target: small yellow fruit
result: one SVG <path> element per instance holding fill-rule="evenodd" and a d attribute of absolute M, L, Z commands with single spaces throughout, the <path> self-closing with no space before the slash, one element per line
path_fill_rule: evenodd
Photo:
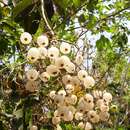
<path fill-rule="evenodd" d="M 110 107 L 110 111 L 113 112 L 117 112 L 118 110 L 118 106 L 117 105 L 113 105 Z"/>

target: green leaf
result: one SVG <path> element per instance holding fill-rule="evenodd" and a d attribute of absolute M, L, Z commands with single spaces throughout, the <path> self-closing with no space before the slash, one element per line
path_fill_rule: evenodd
<path fill-rule="evenodd" d="M 73 130 L 73 128 L 71 124 L 67 124 L 69 125 L 66 125 L 66 130 Z"/>
<path fill-rule="evenodd" d="M 17 118 L 22 118 L 23 114 L 23 109 L 19 109 L 19 110 L 13 112 L 13 113 L 16 117 Z"/>
<path fill-rule="evenodd" d="M 41 20 L 39 24 L 39 26 L 36 33 L 35 32 L 34 36 L 35 41 L 39 35 L 40 36 L 44 31 L 44 21 Z"/>
<path fill-rule="evenodd" d="M 116 130 L 126 130 L 126 128 L 122 127 L 121 127 Z"/>
<path fill-rule="evenodd" d="M 88 30 L 92 30 L 94 28 L 97 21 L 97 18 L 94 16 L 89 16 L 89 22 L 87 24 L 87 28 Z"/>
<path fill-rule="evenodd" d="M 8 49 L 8 41 L 6 39 L 2 38 L 0 38 L 0 55 L 4 55 L 5 51 L 6 53 Z"/>
<path fill-rule="evenodd" d="M 61 123 L 61 126 L 63 130 L 73 130 L 73 128 L 72 124 L 67 124 Z"/>
<path fill-rule="evenodd" d="M 19 2 L 13 10 L 12 12 L 14 13 L 12 13 L 13 17 L 14 18 L 26 8 L 30 5 L 33 4 L 38 1 L 39 0 L 35 0 L 35 1 L 34 3 L 34 0 L 23 0 Z"/>
<path fill-rule="evenodd" d="M 103 35 L 101 35 L 100 39 L 96 41 L 96 46 L 99 51 L 100 51 L 109 46 L 110 44 L 110 42 L 108 38 L 107 38 Z"/>
<path fill-rule="evenodd" d="M 67 9 L 65 8 L 69 6 L 68 2 L 69 4 L 69 0 L 61 0 L 63 1 L 59 0 L 54 0 L 55 4 L 57 5 L 65 11 Z"/>
<path fill-rule="evenodd" d="M 30 124 L 29 123 L 32 117 L 32 110 L 30 109 L 26 109 L 25 115 L 25 119 L 26 123 Z"/>
<path fill-rule="evenodd" d="M 97 4 L 98 2 L 98 0 L 89 0 L 87 7 L 90 12 L 92 12 Z"/>
<path fill-rule="evenodd" d="M 75 7 L 78 7 L 80 4 L 80 0 L 73 0 L 73 3 Z"/>

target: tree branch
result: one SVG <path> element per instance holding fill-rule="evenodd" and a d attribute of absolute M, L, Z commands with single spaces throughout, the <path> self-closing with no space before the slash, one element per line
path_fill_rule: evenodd
<path fill-rule="evenodd" d="M 109 15 L 104 18 L 101 19 L 96 22 L 94 26 L 95 26 L 101 22 L 102 21 L 108 20 L 107 19 L 115 16 L 126 10 L 130 8 L 130 6 L 129 6 L 125 8 L 120 10 L 117 12 L 115 12 Z M 88 20 L 86 24 L 86 21 L 83 26 L 82 26 L 78 28 L 82 28 L 86 26 L 88 22 Z M 85 31 L 81 34 L 81 36 L 88 32 L 90 30 L 87 30 Z M 74 27 L 74 29 L 75 29 L 75 28 Z"/>
<path fill-rule="evenodd" d="M 117 15 L 126 10 L 130 8 L 130 6 L 129 6 L 125 8 L 113 13 L 109 15 L 105 18 L 104 18 L 100 20 L 105 20 L 109 18 Z"/>
<path fill-rule="evenodd" d="M 44 0 L 41 0 L 41 9 L 43 18 L 48 28 L 52 35 L 54 35 L 55 34 L 48 22 L 48 21 L 45 14 L 44 4 Z"/>
<path fill-rule="evenodd" d="M 94 26 L 95 26 L 102 21 L 108 20 L 107 19 L 115 16 L 128 9 L 130 9 L 130 6 L 129 6 L 125 8 L 111 14 L 110 14 L 104 18 L 101 19 L 96 22 Z M 71 31 L 75 29 L 84 28 L 88 23 L 88 22 L 87 20 L 84 24 L 84 25 L 74 28 L 66 30 L 67 31 Z M 81 36 L 85 34 L 85 33 L 89 31 L 90 30 L 88 30 L 84 31 L 81 35 Z"/>

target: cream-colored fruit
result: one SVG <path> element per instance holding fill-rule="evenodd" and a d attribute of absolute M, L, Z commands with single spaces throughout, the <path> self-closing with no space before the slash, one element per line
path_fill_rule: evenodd
<path fill-rule="evenodd" d="M 78 120 L 82 120 L 83 118 L 83 113 L 77 112 L 75 114 L 75 119 Z"/>
<path fill-rule="evenodd" d="M 67 43 L 63 42 L 62 42 L 60 46 L 60 50 L 63 54 L 67 54 L 70 53 L 71 49 L 71 45 Z"/>
<path fill-rule="evenodd" d="M 48 57 L 51 59 L 57 59 L 55 58 L 59 57 L 59 49 L 55 47 L 52 47 L 48 49 Z"/>
<path fill-rule="evenodd" d="M 80 70 L 78 73 L 78 77 L 81 81 L 85 80 L 85 79 L 88 75 L 86 71 L 84 70 Z"/>
<path fill-rule="evenodd" d="M 92 78 L 94 77 L 88 76 L 84 79 L 84 85 L 86 89 L 93 87 L 95 84 L 95 80 Z"/>
<path fill-rule="evenodd" d="M 28 80 L 33 81 L 34 81 L 38 78 L 39 74 L 36 69 L 31 69 L 27 71 L 26 74 Z"/>
<path fill-rule="evenodd" d="M 44 82 L 48 82 L 49 78 L 50 80 L 50 75 L 46 72 L 42 72 L 44 73 L 41 73 L 39 77 L 40 77 L 40 79 Z"/>
<path fill-rule="evenodd" d="M 39 48 L 33 47 L 31 48 L 30 48 L 27 54 L 27 60 L 32 63 L 36 62 L 40 57 L 40 51 L 37 49 Z"/>
<path fill-rule="evenodd" d="M 42 36 L 38 36 L 37 40 L 37 44 L 40 46 L 44 47 L 48 46 L 49 42 L 49 40 L 47 36 L 48 35 L 40 35 Z"/>
<path fill-rule="evenodd" d="M 34 125 L 30 127 L 30 130 L 38 130 L 38 127 Z"/>
<path fill-rule="evenodd" d="M 53 77 L 58 76 L 59 72 L 59 70 L 57 66 L 53 65 L 49 65 L 48 67 L 47 65 L 46 71 L 49 75 Z"/>
<path fill-rule="evenodd" d="M 21 43 L 23 44 L 27 44 L 31 43 L 32 39 L 32 37 L 30 33 L 26 32 L 25 32 L 21 34 L 20 39 Z"/>
<path fill-rule="evenodd" d="M 47 49 L 43 47 L 39 47 L 38 49 L 40 54 L 40 59 L 45 59 L 47 56 Z"/>

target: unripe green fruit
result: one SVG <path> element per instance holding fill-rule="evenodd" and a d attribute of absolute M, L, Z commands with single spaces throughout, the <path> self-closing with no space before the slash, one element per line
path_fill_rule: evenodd
<path fill-rule="evenodd" d="M 110 111 L 113 112 L 117 112 L 118 110 L 118 106 L 117 105 L 113 105 L 110 107 Z"/>

